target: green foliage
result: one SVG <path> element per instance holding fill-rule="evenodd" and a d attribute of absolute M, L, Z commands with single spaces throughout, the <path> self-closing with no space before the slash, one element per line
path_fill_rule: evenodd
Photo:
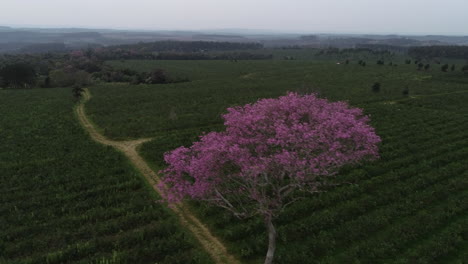
<path fill-rule="evenodd" d="M 441 66 L 441 71 L 446 72 L 448 71 L 449 67 L 449 65 L 447 64 L 443 64 L 445 65 Z"/>
<path fill-rule="evenodd" d="M 160 69 L 156 69 L 152 71 L 151 71 L 146 81 L 149 84 L 163 84 L 168 82 L 169 81 L 167 75 L 164 70 Z"/>
<path fill-rule="evenodd" d="M 68 73 L 63 70 L 55 70 L 50 72 L 49 76 L 51 80 L 51 85 L 55 87 L 68 87 L 74 84 L 73 74 L 72 73 Z"/>
<path fill-rule="evenodd" d="M 450 58 L 464 59 L 468 59 L 468 46 L 425 46 L 423 47 L 414 47 L 410 48 L 408 52 L 410 56 L 417 57 L 422 57 L 435 58 L 439 57 Z"/>
<path fill-rule="evenodd" d="M 2 148 L 0 156 L 0 263 L 51 263 L 211 263 L 211 261 L 192 236 L 178 226 L 178 219 L 163 205 L 155 202 L 159 198 L 154 195 L 144 180 L 127 161 L 125 157 L 111 148 L 95 144 L 80 126 L 74 115 L 71 88 L 15 90 L 0 90 L 0 144 Z"/>
<path fill-rule="evenodd" d="M 94 86 L 91 90 L 94 96 L 86 108 L 94 121 L 102 127 L 105 134 L 114 139 L 149 137 L 172 131 L 209 126 L 221 123 L 220 115 L 230 106 L 254 102 L 260 98 L 283 96 L 287 91 L 309 92 L 318 92 L 323 96 L 333 100 L 348 100 L 353 104 L 360 104 L 369 102 L 402 98 L 402 91 L 405 86 L 411 87 L 411 94 L 451 92 L 463 88 L 464 84 L 459 82 L 458 75 L 447 75 L 443 78 L 456 78 L 452 80 L 441 80 L 442 72 L 418 72 L 410 65 L 402 64 L 398 67 L 378 67 L 374 65 L 364 67 L 354 64 L 346 65 L 337 65 L 332 62 L 320 62 L 300 60 L 291 61 L 276 60 L 272 61 L 240 61 L 236 63 L 225 61 L 117 61 L 108 62 L 116 69 L 132 69 L 139 72 L 147 72 L 157 68 L 165 69 L 173 78 L 188 77 L 190 82 L 176 83 L 160 85 L 144 85 L 110 84 Z M 370 93 L 369 80 L 377 80 L 385 89 L 378 93 Z M 178 119 L 170 119 L 171 113 L 176 115 Z"/>
<path fill-rule="evenodd" d="M 379 82 L 375 82 L 372 87 L 372 91 L 375 92 L 375 93 L 380 92 L 381 84 Z"/>
<path fill-rule="evenodd" d="M 78 101 L 82 96 L 82 92 L 83 94 L 84 90 L 81 86 L 77 85 L 75 86 L 74 86 L 72 90 L 72 94 L 75 100 Z"/>
<path fill-rule="evenodd" d="M 214 59 L 268 59 L 272 57 L 266 56 L 258 54 L 253 54 L 245 52 L 232 52 L 242 50 L 255 50 L 263 48 L 263 45 L 258 43 L 241 43 L 225 42 L 203 41 L 159 41 L 155 42 L 150 42 L 106 47 L 95 50 L 93 56 L 103 60 L 130 59 L 164 59 L 187 60 Z M 224 52 L 220 55 L 213 55 L 212 52 Z M 227 50 L 230 53 L 225 53 Z"/>
<path fill-rule="evenodd" d="M 277 262 L 285 263 L 443 263 L 445 258 L 452 256 L 452 260 L 462 260 L 466 247 L 466 201 L 468 142 L 466 137 L 468 84 L 461 73 L 424 72 L 415 70 L 413 64 L 399 63 L 401 67 L 380 67 L 373 65 L 364 68 L 358 64 L 336 65 L 334 61 L 298 61 L 246 62 L 142 61 L 110 62 L 115 67 L 126 67 L 141 71 L 157 67 L 167 69 L 174 73 L 190 77 L 194 81 L 182 84 L 137 86 L 109 85 L 91 88 L 94 96 L 88 108 L 97 124 L 111 137 L 118 138 L 156 136 L 155 140 L 144 145 L 140 151 L 155 167 L 164 167 L 163 153 L 182 145 L 187 145 L 203 132 L 222 129 L 219 117 L 226 107 L 252 102 L 258 98 L 279 96 L 287 91 L 318 92 L 334 100 L 346 100 L 365 109 L 382 140 L 380 161 L 357 168 L 345 168 L 339 175 L 338 180 L 348 182 L 319 195 L 311 196 L 288 208 L 277 223 L 279 235 Z M 245 263 L 261 262 L 266 247 L 265 232 L 261 218 L 245 222 L 239 221 L 226 212 L 197 203 L 193 205 L 199 215 Z M 378 93 L 369 93 L 369 82 L 377 79 L 386 88 Z M 403 87 L 411 87 L 411 97 L 402 94 Z"/>
<path fill-rule="evenodd" d="M 400 260 L 400 263 L 442 263 L 441 258 L 459 250 L 464 243 L 463 234 L 466 234 L 467 205 L 464 201 L 468 198 L 466 190 L 468 168 L 464 161 L 468 156 L 468 141 L 463 132 L 467 129 L 466 120 L 461 114 L 466 112 L 451 113 L 441 109 L 430 108 L 426 103 L 414 102 L 418 107 L 407 105 L 410 101 L 403 103 L 393 104 L 371 103 L 366 108 L 383 140 L 381 153 L 382 159 L 375 164 L 365 165 L 361 168 L 344 170 L 340 175 L 338 180 L 350 182 L 325 193 L 310 197 L 286 210 L 283 217 L 279 219 L 278 263 L 345 263 L 349 262 L 374 263 L 390 263 L 394 260 Z M 223 211 L 201 206 L 199 211 L 222 238 L 230 242 L 233 249 L 245 257 L 245 261 L 261 258 L 266 242 L 260 239 L 265 235 L 261 221 L 255 220 L 241 223 Z M 454 94 L 442 105 L 448 105 L 450 101 L 460 106 L 466 98 L 455 100 L 459 95 Z M 424 102 L 440 102 L 440 97 L 428 97 Z"/>
<path fill-rule="evenodd" d="M 383 55 L 366 52 L 331 50 L 326 54 L 310 49 L 278 49 L 258 52 L 271 52 L 280 60 L 264 61 L 114 61 L 105 62 L 116 69 L 128 69 L 143 73 L 159 68 L 165 70 L 175 77 L 188 77 L 192 82 L 148 85 L 110 84 L 91 87 L 93 97 L 87 106 L 87 112 L 107 136 L 116 139 L 156 137 L 139 151 L 156 168 L 164 167 L 163 153 L 182 145 L 188 145 L 204 132 L 223 129 L 219 116 L 228 107 L 253 102 L 260 98 L 284 95 L 286 91 L 315 92 L 332 100 L 347 100 L 353 105 L 364 108 L 382 138 L 381 159 L 376 163 L 342 170 L 338 176 L 340 182 L 348 182 L 320 194 L 308 197 L 287 209 L 278 221 L 278 263 L 462 263 L 467 257 L 467 176 L 468 143 L 466 135 L 468 120 L 468 80 L 461 72 L 417 71 L 415 65 L 421 64 L 421 70 L 429 62 L 418 59 L 406 65 L 404 57 L 383 59 L 397 63 L 399 67 L 379 67 L 371 63 L 362 68 L 364 61 L 378 61 Z M 0 242 L 4 263 L 60 263 L 65 262 L 120 263 L 210 263 L 199 247 L 193 247 L 193 238 L 179 229 L 170 213 L 154 202 L 138 177 L 122 156 L 105 147 L 100 147 L 90 141 L 78 126 L 71 112 L 71 89 L 39 89 L 26 91 L 0 90 L 1 111 L 0 144 L 5 150 L 0 153 L 1 210 L 11 216 L 1 222 L 0 237 L 11 237 Z M 193 203 L 198 215 L 227 245 L 230 251 L 242 257 L 242 263 L 258 263 L 263 257 L 266 245 L 264 225 L 260 218 L 242 222 L 221 210 Z M 375 94 L 368 90 L 372 80 L 378 80 L 385 89 Z M 403 87 L 411 87 L 411 96 L 402 95 Z M 351 62 L 348 66 L 335 64 L 348 58 Z M 284 56 L 294 56 L 295 60 L 283 60 Z"/>
<path fill-rule="evenodd" d="M 422 70 L 422 69 L 424 66 L 424 64 L 420 62 L 418 64 L 418 70 Z M 427 65 L 426 64 L 426 66 L 427 66 Z"/>
<path fill-rule="evenodd" d="M 2 78 L 1 87 L 7 87 L 22 88 L 29 87 L 34 85 L 36 81 L 36 72 L 33 66 L 25 63 L 11 63 L 13 64 L 8 64 L 0 68 L 0 78 Z"/>
<path fill-rule="evenodd" d="M 91 81 L 89 73 L 86 72 L 81 70 L 77 71 L 70 71 L 59 69 L 58 70 L 54 70 L 50 72 L 49 76 L 50 80 L 50 85 L 53 87 L 69 87 L 74 85 L 77 86 L 84 86 L 88 85 L 92 82 Z"/>
<path fill-rule="evenodd" d="M 462 71 L 465 73 L 468 73 L 468 65 L 466 65 L 462 67 Z"/>
<path fill-rule="evenodd" d="M 402 93 L 404 96 L 408 96 L 409 94 L 409 89 L 407 86 L 403 89 Z"/>
<path fill-rule="evenodd" d="M 94 79 L 101 81 L 108 82 L 123 82 L 133 84 L 133 85 L 145 83 L 148 84 L 159 84 L 172 83 L 185 82 L 190 81 L 185 77 L 178 77 L 180 76 L 173 77 L 164 70 L 159 68 L 153 69 L 148 72 L 139 72 L 127 68 L 119 69 L 115 69 L 109 65 L 105 65 L 102 71 L 93 73 L 92 75 Z"/>

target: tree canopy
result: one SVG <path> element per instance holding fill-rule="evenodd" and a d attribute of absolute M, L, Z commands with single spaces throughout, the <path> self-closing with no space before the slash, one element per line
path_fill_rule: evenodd
<path fill-rule="evenodd" d="M 33 66 L 29 65 L 25 63 L 14 63 L 3 66 L 0 70 L 0 78 L 2 78 L 2 85 L 7 87 L 9 86 L 16 87 L 20 87 L 29 86 L 34 84 L 36 80 L 36 72 Z"/>
<path fill-rule="evenodd" d="M 229 108 L 228 113 L 223 116 L 226 128 L 225 132 L 212 132 L 204 135 L 189 148 L 181 147 L 165 154 L 165 160 L 170 166 L 161 172 L 165 175 L 160 187 L 170 202 L 178 202 L 186 197 L 207 202 L 227 209 L 240 218 L 258 215 L 264 218 L 269 232 L 269 247 L 266 263 L 272 263 L 276 233 L 272 222 L 286 206 L 300 198 L 300 193 L 309 192 L 317 192 L 327 185 L 327 178 L 336 174 L 341 167 L 348 164 L 355 164 L 363 160 L 377 158 L 380 139 L 368 123 L 369 119 L 359 108 L 352 108 L 345 102 L 330 102 L 312 95 L 299 95 L 294 92 L 276 99 L 263 99 L 254 104 L 248 104 L 242 107 Z"/>

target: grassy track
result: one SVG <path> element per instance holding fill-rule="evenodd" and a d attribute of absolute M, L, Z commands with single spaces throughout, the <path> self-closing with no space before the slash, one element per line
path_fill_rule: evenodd
<path fill-rule="evenodd" d="M 73 110 L 74 104 L 70 89 L 0 90 L 0 198 L 0 264 L 85 263 L 152 263 L 212 263 L 209 255 L 205 253 L 194 237 L 178 225 L 177 219 L 168 209 L 156 202 L 159 198 L 148 189 L 144 181 L 123 155 L 114 150 L 91 141 L 77 122 Z"/>
<path fill-rule="evenodd" d="M 105 145 L 111 146 L 122 152 L 142 174 L 155 191 L 158 192 L 157 184 L 159 183 L 159 177 L 146 163 L 137 152 L 137 147 L 152 139 L 143 139 L 128 141 L 113 141 L 106 138 L 97 131 L 86 115 L 84 105 L 91 97 L 89 91 L 85 89 L 84 96 L 84 100 L 79 103 L 76 109 L 77 114 L 81 124 L 88 131 L 90 135 L 95 141 Z M 215 237 L 211 233 L 206 226 L 201 223 L 190 211 L 183 203 L 169 208 L 178 216 L 178 217 L 182 225 L 189 229 L 216 263 L 239 263 L 236 259 L 228 253 L 224 245 Z"/>

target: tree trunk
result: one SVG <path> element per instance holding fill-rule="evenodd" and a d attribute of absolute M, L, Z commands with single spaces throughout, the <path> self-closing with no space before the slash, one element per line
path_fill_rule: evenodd
<path fill-rule="evenodd" d="M 267 254 L 265 260 L 264 264 L 271 264 L 273 263 L 273 259 L 276 246 L 276 236 L 277 234 L 272 222 L 272 217 L 270 216 L 266 216 L 266 219 L 265 219 L 268 232 L 268 241 L 269 241 Z"/>

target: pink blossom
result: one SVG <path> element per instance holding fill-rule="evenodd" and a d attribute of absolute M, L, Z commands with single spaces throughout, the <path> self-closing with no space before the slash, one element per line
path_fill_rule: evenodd
<path fill-rule="evenodd" d="M 212 132 L 201 136 L 199 141 L 189 148 L 181 147 L 165 154 L 165 160 L 169 165 L 167 169 L 161 171 L 164 177 L 160 188 L 164 191 L 166 199 L 171 202 L 178 202 L 185 197 L 212 202 L 223 207 L 236 206 L 234 201 L 229 201 L 227 197 L 240 197 L 243 202 L 261 203 L 259 194 L 264 186 L 271 185 L 268 190 L 287 190 L 293 188 L 308 191 L 316 191 L 322 183 L 317 182 L 317 178 L 336 174 L 342 165 L 358 163 L 363 160 L 378 158 L 378 149 L 377 144 L 381 141 L 361 109 L 351 107 L 345 102 L 330 102 L 312 95 L 299 95 L 295 93 L 290 93 L 277 99 L 263 99 L 253 104 L 227 109 L 227 114 L 223 115 L 226 130 L 222 132 Z M 270 194 L 271 199 L 276 200 L 274 204 L 281 205 L 289 197 L 278 194 Z M 238 210 L 240 214 L 250 215 L 254 213 Z"/>

